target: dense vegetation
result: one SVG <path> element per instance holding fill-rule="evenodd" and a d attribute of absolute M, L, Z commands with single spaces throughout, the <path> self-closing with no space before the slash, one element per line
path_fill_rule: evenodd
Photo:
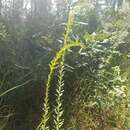
<path fill-rule="evenodd" d="M 130 130 L 130 113 L 129 106 L 130 95 L 129 91 L 130 79 L 130 6 L 129 0 L 48 0 L 0 0 L 0 130 Z"/>

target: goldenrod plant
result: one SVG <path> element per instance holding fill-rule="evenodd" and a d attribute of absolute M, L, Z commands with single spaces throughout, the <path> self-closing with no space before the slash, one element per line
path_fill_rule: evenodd
<path fill-rule="evenodd" d="M 61 58 L 61 60 L 59 64 L 58 78 L 58 82 L 56 90 L 56 104 L 54 112 L 55 112 L 54 115 L 54 129 L 57 130 L 62 130 L 63 128 L 64 119 L 63 118 L 63 111 L 64 113 L 63 106 L 63 97 L 64 87 L 63 89 L 64 83 L 64 79 L 63 81 L 64 74 L 64 70 L 65 54 L 65 50 Z M 66 26 L 64 36 L 63 34 L 64 38 L 63 45 L 66 46 L 64 45 L 68 45 L 67 40 L 68 40 L 68 36 L 71 29 L 71 27 L 73 24 L 74 17 L 72 13 L 71 15 L 71 11 L 69 14 L 68 21 Z"/>
<path fill-rule="evenodd" d="M 63 115 L 62 100 L 63 89 L 64 81 L 63 83 L 64 69 L 64 61 L 65 51 L 70 48 L 78 46 L 82 48 L 84 47 L 84 45 L 80 43 L 76 40 L 76 42 L 71 44 L 67 44 L 68 36 L 71 29 L 71 28 L 73 21 L 73 17 L 71 10 L 68 17 L 67 25 L 66 23 L 65 33 L 62 35 L 64 36 L 63 47 L 57 52 L 55 57 L 52 60 L 49 65 L 50 73 L 49 71 L 48 78 L 46 84 L 46 89 L 44 101 L 43 108 L 43 112 L 40 124 L 38 126 L 36 129 L 37 130 L 49 130 L 48 122 L 50 118 L 50 112 L 49 97 L 49 93 L 51 85 L 50 82 L 51 84 L 52 77 L 55 69 L 57 65 L 58 63 L 59 65 L 59 70 L 58 83 L 56 91 L 56 104 L 55 111 L 54 122 L 55 126 L 53 127 L 57 130 L 60 130 L 63 124 L 62 113 Z M 60 58 L 61 60 L 59 63 Z"/>
<path fill-rule="evenodd" d="M 64 88 L 63 90 L 64 82 L 63 78 L 64 76 L 64 63 L 62 60 L 59 65 L 60 69 L 59 67 L 58 78 L 58 82 L 56 90 L 56 104 L 55 109 L 54 113 L 55 111 L 54 116 L 54 129 L 57 130 L 61 130 L 63 126 L 64 121 L 63 116 L 63 111 L 64 113 L 63 107 L 63 103 L 62 105 L 63 100 L 63 96 Z"/>
<path fill-rule="evenodd" d="M 84 46 L 80 43 L 75 43 L 71 44 L 68 44 L 63 46 L 63 48 L 61 48 L 59 52 L 58 51 L 56 55 L 50 63 L 49 65 L 50 71 L 48 75 L 48 77 L 46 85 L 46 89 L 44 101 L 44 105 L 42 106 L 44 106 L 43 111 L 44 109 L 44 113 L 42 117 L 41 122 L 37 128 L 36 130 L 38 130 L 40 127 L 42 130 L 46 130 L 48 129 L 47 124 L 47 123 L 49 119 L 49 108 L 50 110 L 49 103 L 49 95 L 50 85 L 52 78 L 53 73 L 57 64 L 59 60 L 63 55 L 66 50 L 72 47 L 74 47 L 78 46 L 83 48 Z"/>

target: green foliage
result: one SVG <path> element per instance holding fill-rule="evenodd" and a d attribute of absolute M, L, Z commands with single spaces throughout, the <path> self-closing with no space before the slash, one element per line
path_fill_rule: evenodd
<path fill-rule="evenodd" d="M 114 47 L 113 39 L 111 35 L 108 33 L 107 35 L 102 33 L 96 34 L 94 36 L 87 33 L 86 33 L 84 37 L 87 45 L 86 49 L 81 51 L 80 54 L 79 60 L 84 62 L 79 62 L 80 71 L 75 75 L 78 75 L 77 81 L 78 79 L 77 94 L 77 95 L 74 101 L 72 116 L 70 120 L 70 129 L 74 130 L 85 129 L 91 129 L 91 128 L 99 130 L 102 129 L 108 129 L 115 128 L 115 127 L 119 129 L 123 128 L 126 120 L 126 115 L 127 111 L 126 104 L 128 104 L 127 93 L 126 79 L 124 79 L 121 75 L 119 66 L 113 66 L 113 58 L 119 56 L 120 54 L 117 50 L 118 46 Z M 99 36 L 103 36 L 104 40 Z M 71 128 L 72 124 L 74 126 Z"/>
<path fill-rule="evenodd" d="M 0 23 L 0 41 L 2 41 L 7 38 L 7 34 L 5 26 L 3 23 Z"/>
<path fill-rule="evenodd" d="M 38 122 L 41 122 L 37 129 L 51 129 L 60 130 L 64 129 L 68 130 L 81 130 L 94 129 L 98 130 L 107 129 L 109 130 L 116 127 L 119 129 L 128 130 L 128 109 L 129 93 L 130 77 L 129 79 L 130 62 L 129 58 L 130 52 L 130 34 L 129 30 L 130 12 L 128 7 L 123 9 L 120 7 L 115 11 L 110 8 L 115 8 L 110 4 L 105 1 L 105 7 L 99 6 L 97 0 L 97 3 L 81 0 L 79 2 L 71 1 L 56 0 L 55 4 L 49 0 L 32 0 L 29 5 L 21 0 L 19 1 L 13 0 L 9 3 L 0 3 L 0 86 L 0 96 L 3 100 L 1 107 L 9 105 L 14 108 L 14 114 L 12 118 L 10 118 L 2 115 L 0 125 L 7 130 L 32 130 L 36 128 Z M 77 49 L 75 46 L 81 47 L 79 53 L 77 53 Z M 70 10 L 74 12 L 71 12 L 67 21 L 66 19 Z M 85 49 L 81 43 L 85 44 L 86 48 Z M 43 108 L 43 112 L 41 114 L 41 107 Z M 64 35 L 64 25 L 66 26 Z M 73 15 L 72 15 L 75 14 L 75 21 Z"/>

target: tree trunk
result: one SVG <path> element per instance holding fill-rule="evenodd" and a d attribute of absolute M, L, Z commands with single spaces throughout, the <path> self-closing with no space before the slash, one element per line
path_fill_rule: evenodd
<path fill-rule="evenodd" d="M 2 0 L 0 0 L 0 17 L 2 14 Z"/>

